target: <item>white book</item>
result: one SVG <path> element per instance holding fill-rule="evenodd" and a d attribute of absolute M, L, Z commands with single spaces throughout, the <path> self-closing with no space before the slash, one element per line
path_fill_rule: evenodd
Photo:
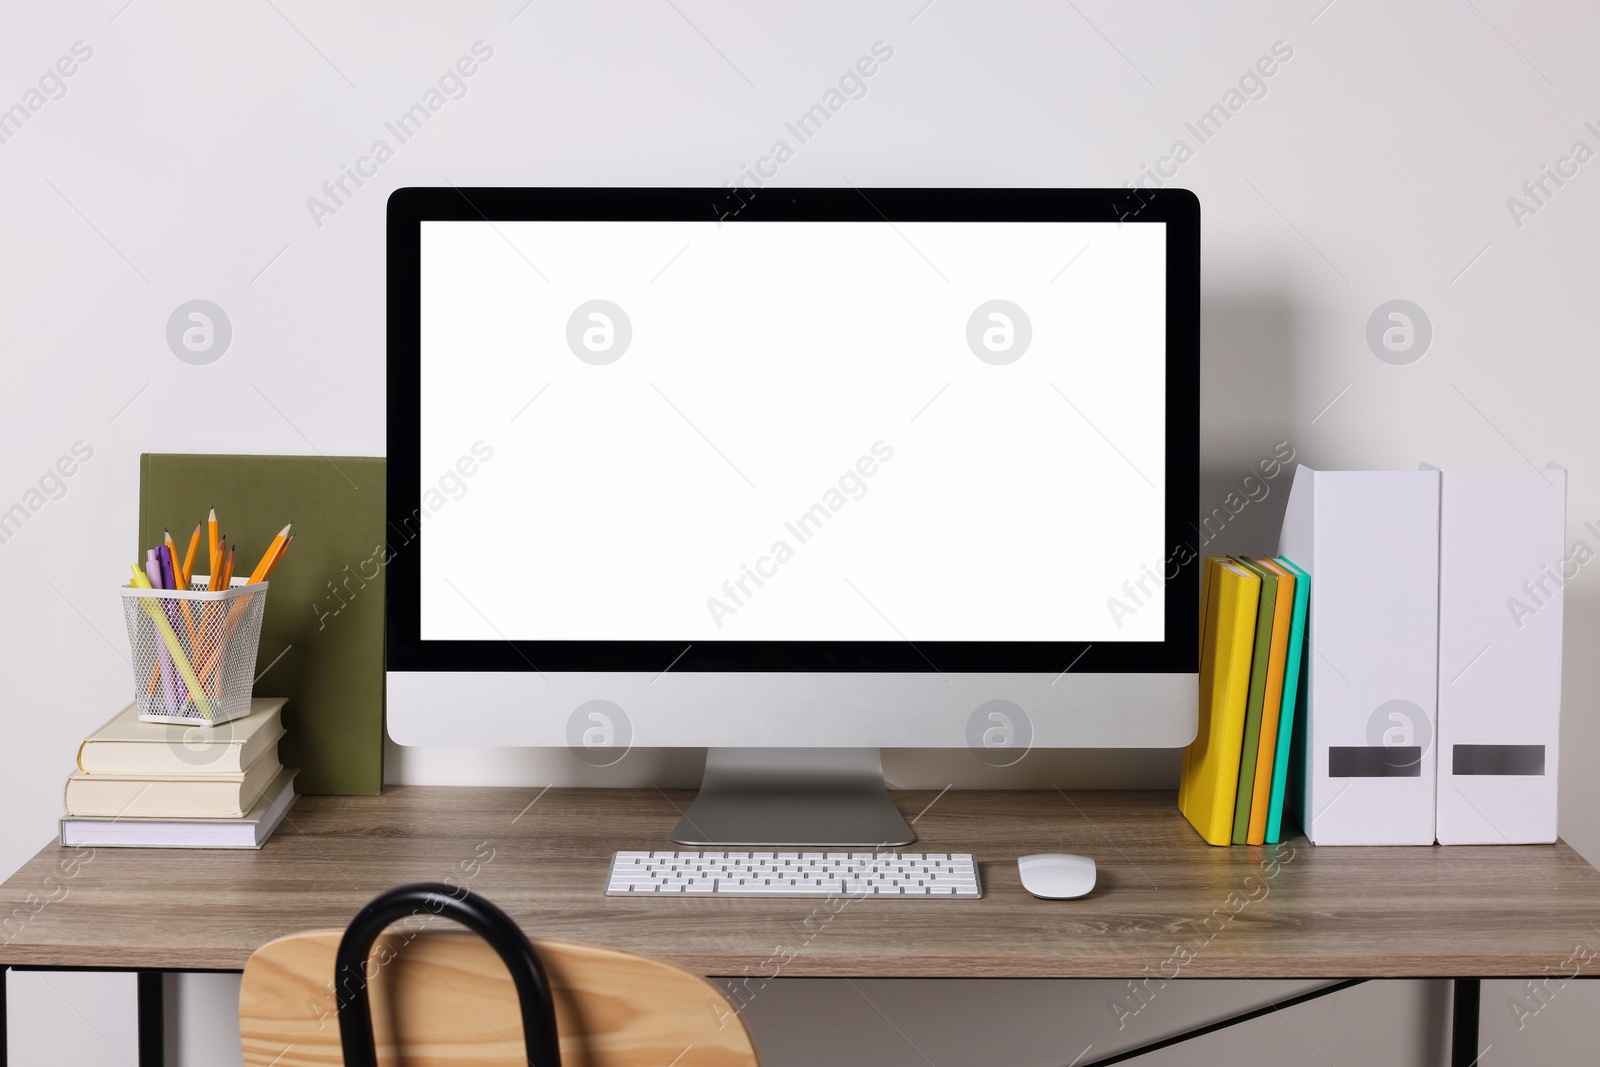
<path fill-rule="evenodd" d="M 1301 465 L 1294 474 L 1280 541 L 1280 553 L 1310 574 L 1312 580 L 1307 622 L 1305 730 L 1300 784 L 1289 797 L 1307 837 L 1317 845 L 1433 844 L 1435 837 L 1438 627 L 1439 472 L 1435 471 L 1320 472 Z"/>
<path fill-rule="evenodd" d="M 1543 470 L 1441 470 L 1439 630 L 1439 778 L 1437 786 L 1437 840 L 1442 844 L 1550 843 L 1556 841 L 1563 626 L 1563 586 L 1594 551 L 1588 544 L 1564 548 L 1567 472 L 1552 464 Z"/>
<path fill-rule="evenodd" d="M 297 769 L 283 769 L 252 809 L 241 818 L 221 819 L 85 818 L 68 816 L 61 820 L 61 841 L 64 846 L 109 847 L 259 849 L 282 821 L 297 797 L 292 785 Z"/>

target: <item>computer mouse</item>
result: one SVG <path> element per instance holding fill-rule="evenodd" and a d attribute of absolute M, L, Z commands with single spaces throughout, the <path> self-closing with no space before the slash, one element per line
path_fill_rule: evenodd
<path fill-rule="evenodd" d="M 1071 899 L 1085 896 L 1094 888 L 1096 877 L 1096 866 L 1093 858 L 1071 854 L 1037 854 L 1019 857 L 1018 864 L 1022 886 L 1032 895 L 1046 899 Z"/>

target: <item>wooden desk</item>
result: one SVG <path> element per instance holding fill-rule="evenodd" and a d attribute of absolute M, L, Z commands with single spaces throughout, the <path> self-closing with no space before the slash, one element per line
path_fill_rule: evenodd
<path fill-rule="evenodd" d="M 1299 838 L 1277 847 L 1277 876 L 1263 873 L 1266 847 L 1207 847 L 1177 813 L 1171 793 L 966 792 L 893 794 L 919 833 L 913 850 L 974 852 L 986 894 L 981 900 L 854 901 L 806 927 L 821 901 L 787 899 L 607 898 L 601 892 L 613 850 L 674 847 L 668 835 L 692 793 L 654 791 L 395 787 L 380 797 L 302 797 L 274 838 L 259 852 L 97 849 L 68 876 L 60 866 L 77 852 L 52 843 L 0 887 L 0 916 L 11 916 L 0 965 L 240 970 L 254 948 L 278 936 L 315 927 L 341 928 L 367 898 L 400 883 L 451 878 L 490 898 L 535 935 L 591 940 L 665 957 L 708 975 L 737 975 L 765 964 L 776 946 L 802 947 L 782 969 L 790 976 L 1120 977 L 1160 969 L 1183 943 L 1196 950 L 1181 972 L 1194 977 L 1503 976 L 1536 974 L 1570 955 L 1577 940 L 1594 941 L 1600 913 L 1600 874 L 1567 846 L 1316 848 Z M 1036 900 L 1020 889 L 1015 857 L 1039 851 L 1081 852 L 1097 858 L 1100 882 L 1091 897 L 1071 903 Z M 25 897 L 48 901 L 34 913 Z"/>
<path fill-rule="evenodd" d="M 256 946 L 296 930 L 343 927 L 363 902 L 384 889 L 410 881 L 450 881 L 487 896 L 534 935 L 596 941 L 667 958 L 708 975 L 896 977 L 1528 977 L 1562 965 L 1580 942 L 1593 944 L 1600 915 L 1600 874 L 1567 846 L 1315 848 L 1300 837 L 1275 848 L 1206 846 L 1182 819 L 1169 792 L 969 792 L 893 794 L 919 834 L 916 851 L 971 851 L 978 858 L 985 896 L 979 900 L 628 899 L 601 895 L 613 850 L 674 847 L 668 836 L 692 794 L 679 791 L 396 787 L 379 797 L 303 797 L 267 847 L 257 852 L 45 848 L 0 888 L 0 967 L 239 971 Z M 1079 852 L 1096 857 L 1100 881 L 1090 898 L 1066 902 L 1037 901 L 1020 889 L 1015 857 L 1037 851 Z"/>

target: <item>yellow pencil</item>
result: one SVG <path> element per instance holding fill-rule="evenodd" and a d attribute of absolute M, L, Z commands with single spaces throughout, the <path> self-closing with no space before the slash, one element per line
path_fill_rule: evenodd
<path fill-rule="evenodd" d="M 217 548 L 217 553 L 212 566 L 210 578 L 207 588 L 208 591 L 216 591 L 220 588 L 226 588 L 221 584 L 222 574 L 227 550 L 227 539 L 225 535 L 220 538 Z"/>
<path fill-rule="evenodd" d="M 268 579 L 291 546 L 296 535 L 291 534 L 284 542 L 272 559 L 268 566 L 265 574 L 262 580 Z"/>
<path fill-rule="evenodd" d="M 292 523 L 288 523 L 275 537 L 250 575 L 249 584 L 255 584 L 262 581 L 276 556 L 281 550 L 286 538 L 290 535 Z"/>
<path fill-rule="evenodd" d="M 199 545 L 201 533 L 201 524 L 197 524 L 193 532 L 182 566 L 182 576 L 179 583 L 181 589 L 188 590 L 191 581 L 193 566 Z"/>
<path fill-rule="evenodd" d="M 207 522 L 209 575 L 214 576 L 218 571 L 220 560 L 218 556 L 218 526 L 215 509 L 213 506 L 210 510 Z"/>
<path fill-rule="evenodd" d="M 229 547 L 223 569 L 222 580 L 220 588 L 224 590 L 231 588 L 231 584 L 235 563 L 235 558 L 236 550 Z"/>

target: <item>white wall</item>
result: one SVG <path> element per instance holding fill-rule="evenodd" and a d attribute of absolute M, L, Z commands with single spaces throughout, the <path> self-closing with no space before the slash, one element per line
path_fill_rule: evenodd
<path fill-rule="evenodd" d="M 1417 461 L 1510 466 L 1555 459 L 1571 466 L 1571 537 L 1600 513 L 1592 323 L 1600 163 L 1589 163 L 1518 225 L 1506 202 L 1581 139 L 1600 150 L 1600 77 L 1592 57 L 1600 16 L 1591 5 L 1483 0 L 1387 5 L 1368 0 L 1156 5 L 975 3 L 959 0 L 755 5 L 683 0 L 595 5 L 550 0 L 424 5 L 109 0 L 76 6 L 10 5 L 0 19 L 0 107 L 11 105 L 80 40 L 94 53 L 0 150 L 0 510 L 19 500 L 79 440 L 94 456 L 0 550 L 0 655 L 8 742 L 0 750 L 0 871 L 12 871 L 51 836 L 75 742 L 121 702 L 127 682 L 119 608 L 111 591 L 132 557 L 140 451 L 383 452 L 383 217 L 387 190 L 406 184 L 718 185 L 752 163 L 878 39 L 893 45 L 894 57 L 776 179 L 793 185 L 1117 186 L 1185 139 L 1195 151 L 1176 177 L 1204 203 L 1203 499 L 1208 506 L 1280 439 L 1314 465 L 1412 467 Z M 11 975 L 13 1062 L 115 1063 L 131 1058 L 132 983 L 118 977 Z M 1600 681 L 1591 651 L 1600 632 L 1600 581 L 1586 568 L 1570 586 L 1563 832 L 1591 859 L 1600 859 L 1594 778 L 1577 772 L 1600 755 L 1600 726 L 1587 714 Z M 338 211 L 315 224 L 306 204 L 479 39 L 494 57 Z M 1568 989 L 1519 1032 L 1494 987 L 1485 996 L 1485 1062 L 1576 1062 L 1581 1038 L 1593 1039 L 1593 993 Z M 594 781 L 564 753 L 409 753 L 393 762 L 394 781 Z M 231 1062 L 226 979 L 184 978 L 184 1064 Z M 197 296 L 221 305 L 235 328 L 230 351 L 210 367 L 181 364 L 163 338 L 169 313 Z M 1434 325 L 1432 349 L 1413 366 L 1380 363 L 1363 339 L 1369 314 L 1396 297 L 1419 303 Z M 1185 129 L 1280 40 L 1294 53 L 1207 144 Z M 891 753 L 890 776 L 900 785 L 997 784 L 964 754 Z M 1390 1061 L 1422 1063 L 1443 1017 L 1438 1008 L 1371 1015 Z M 975 1028 L 996 1011 L 933 987 L 895 1009 L 898 1027 L 930 1039 L 961 1006 Z M 1307 1004 L 1293 1016 L 1334 1063 L 1367 1055 L 1332 1009 Z M 1282 493 L 1244 513 L 1218 548 L 1259 550 L 1271 545 Z M 636 753 L 606 781 L 694 778 L 696 757 Z M 1088 784 L 1084 760 L 1024 761 L 1012 781 L 1032 784 L 1058 772 Z M 1171 758 L 1120 760 L 1120 781 L 1172 780 Z M 765 1023 L 775 1040 L 814 1010 L 800 999 Z M 1210 987 L 1214 1012 L 1255 1002 L 1248 986 Z M 1030 1042 L 1055 1023 L 1044 1005 L 1016 1022 Z M 1391 1004 L 1438 997 L 1409 987 L 1377 987 Z M 1243 1039 L 1210 1038 L 1215 1063 Z"/>

